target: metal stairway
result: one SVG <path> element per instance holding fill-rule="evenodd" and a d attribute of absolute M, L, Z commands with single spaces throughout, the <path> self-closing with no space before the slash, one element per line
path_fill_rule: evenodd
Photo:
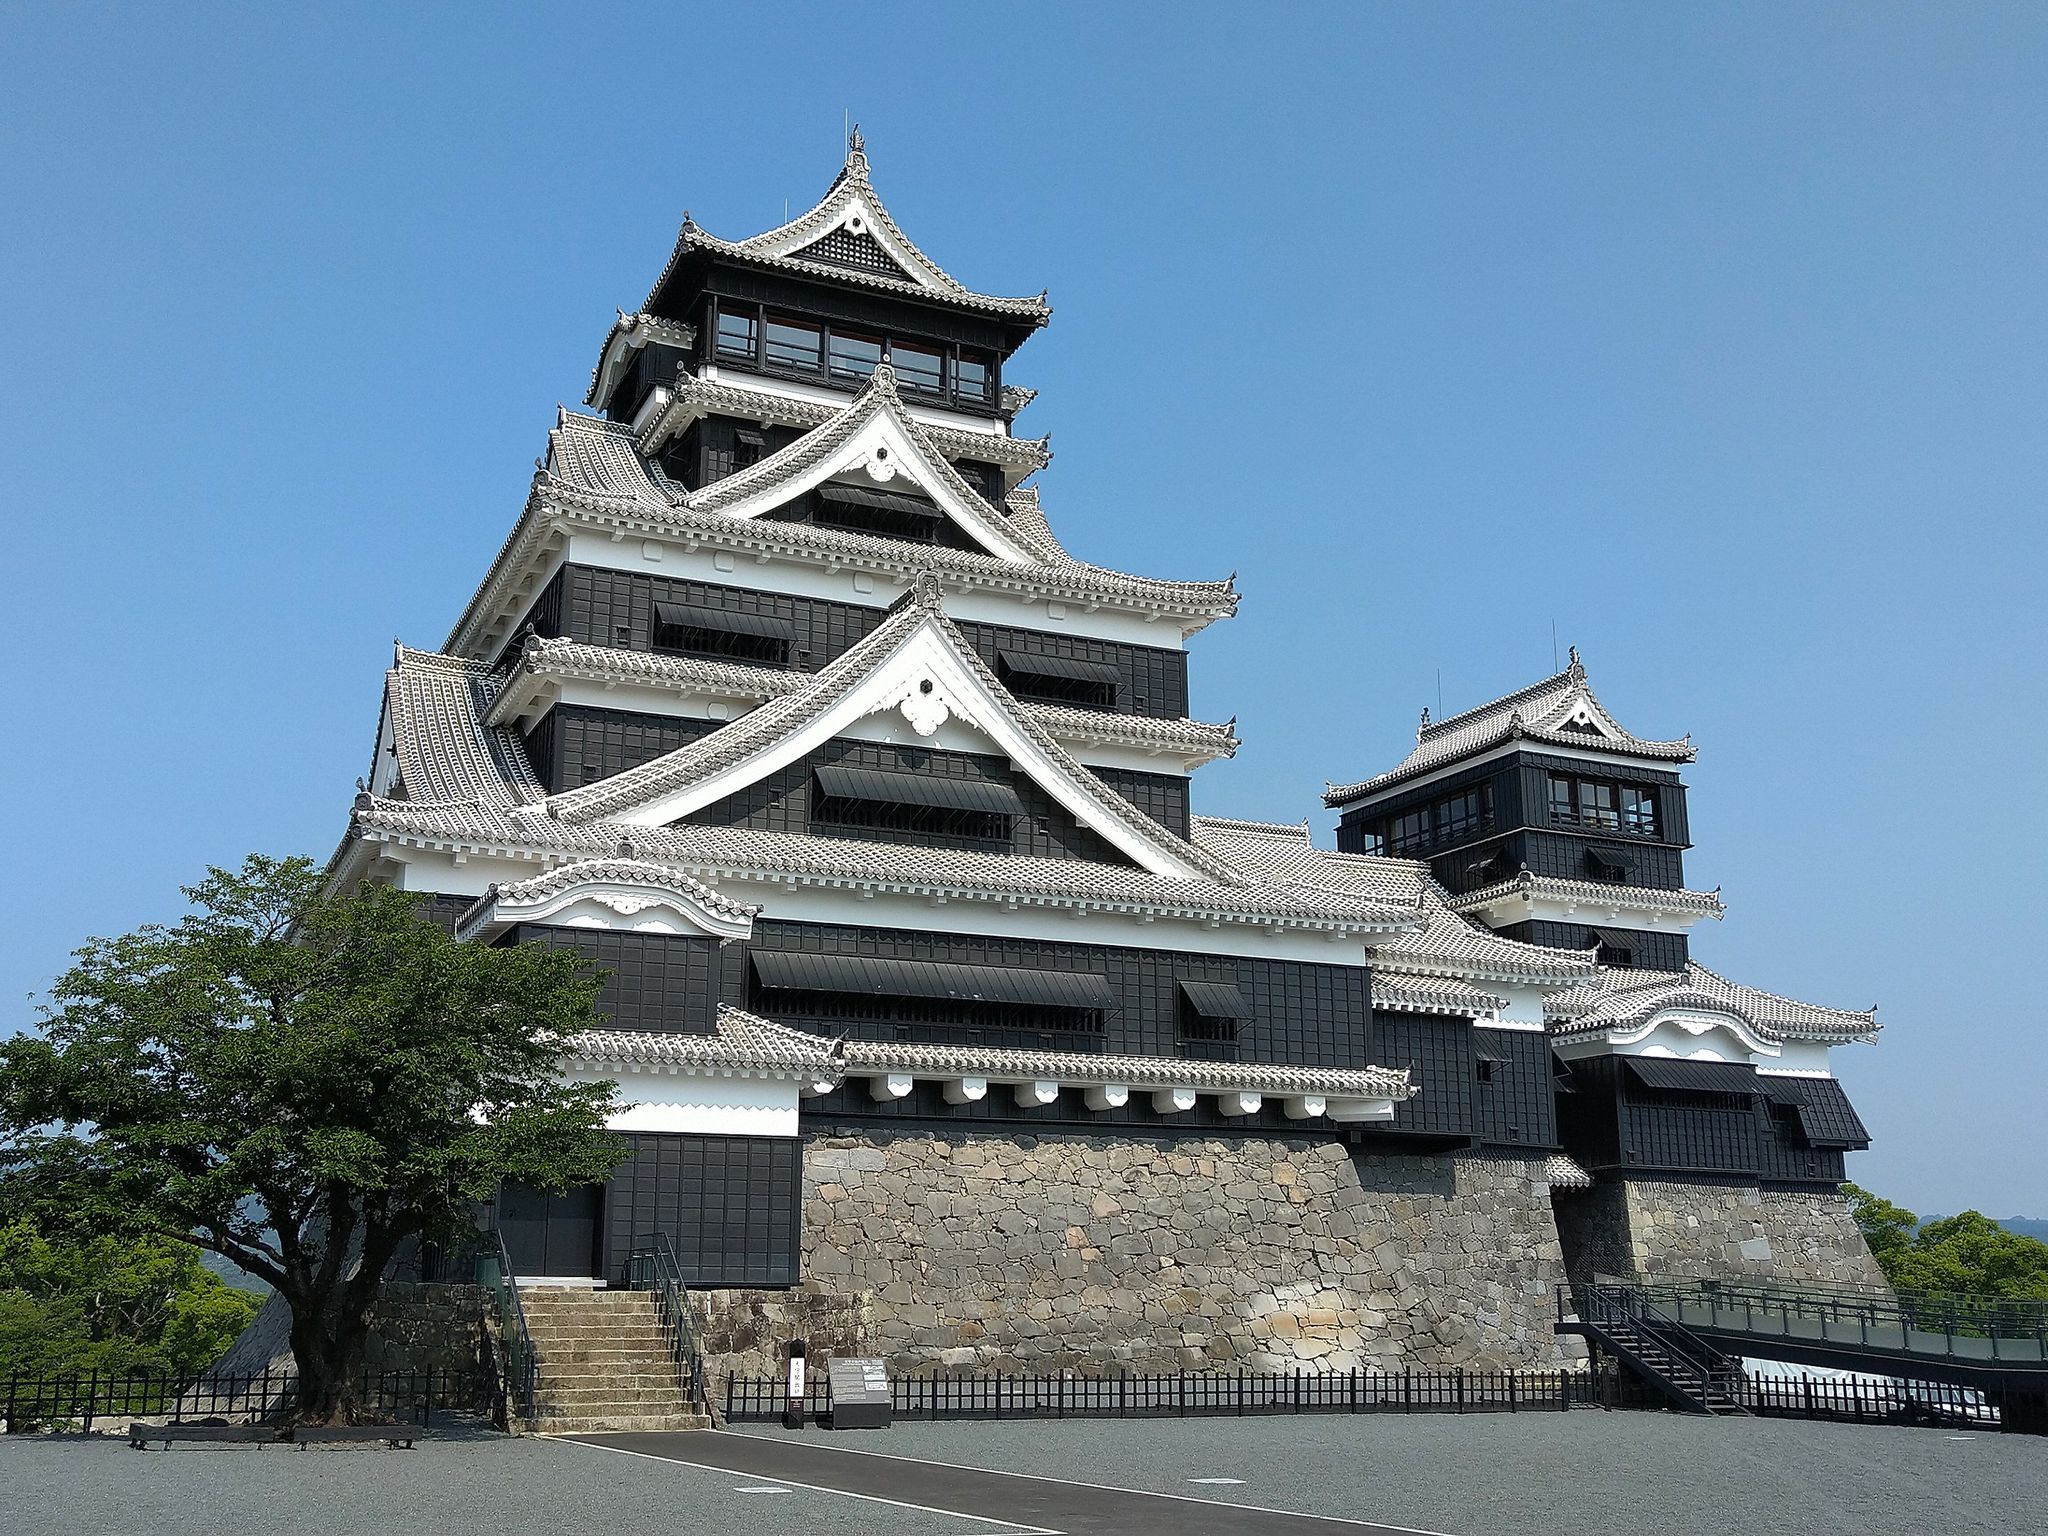
<path fill-rule="evenodd" d="M 1646 1299 L 1638 1288 L 1624 1284 L 1601 1282 L 1589 1287 L 1577 1316 L 1572 1315 L 1568 1288 L 1559 1287 L 1557 1333 L 1577 1333 L 1615 1358 L 1680 1411 L 1716 1415 L 1748 1415 L 1739 1393 L 1742 1377 L 1740 1367 Z"/>

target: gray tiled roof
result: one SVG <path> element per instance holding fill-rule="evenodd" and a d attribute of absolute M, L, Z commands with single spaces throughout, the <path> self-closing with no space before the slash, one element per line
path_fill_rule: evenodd
<path fill-rule="evenodd" d="M 927 1077 L 978 1077 L 999 1081 L 1050 1081 L 1073 1085 L 1120 1084 L 1138 1091 L 1183 1087 L 1206 1091 L 1404 1100 L 1418 1092 L 1406 1070 L 1372 1067 L 1349 1069 L 1028 1050 L 829 1038 L 784 1026 L 731 1007 L 721 1007 L 713 1035 L 599 1030 L 581 1034 L 566 1052 L 570 1060 L 596 1067 L 637 1066 L 800 1075 L 819 1082 L 836 1082 L 848 1076 L 903 1074 Z"/>
<path fill-rule="evenodd" d="M 487 728 L 480 721 L 493 682 L 487 667 L 457 658 L 398 646 L 386 680 L 386 701 L 393 728 L 399 775 L 409 801 L 415 803 L 468 803 L 503 806 L 535 803 L 545 795 L 514 732 Z"/>
<path fill-rule="evenodd" d="M 1718 891 L 1670 890 L 1537 875 L 1524 869 L 1510 878 L 1449 899 L 1454 910 L 1468 912 L 1489 906 L 1505 897 L 1527 896 L 1531 898 L 1575 902 L 1584 906 L 1632 912 L 1698 913 L 1720 919 L 1726 911 Z"/>
<path fill-rule="evenodd" d="M 736 902 L 691 877 L 661 865 L 625 857 L 605 859 L 585 859 L 563 864 L 522 880 L 494 883 L 457 919 L 457 934 L 465 938 L 498 907 L 534 906 L 555 895 L 585 886 L 605 884 L 666 891 L 737 922 L 757 916 L 761 908 Z"/>
<path fill-rule="evenodd" d="M 638 683 L 754 702 L 779 697 L 805 686 L 811 674 L 707 658 L 652 653 L 530 636 L 510 666 L 497 679 L 487 715 L 491 724 L 501 723 L 519 696 L 514 684 L 526 678 L 563 677 L 614 685 Z M 1018 709 L 1063 742 L 1109 743 L 1212 758 L 1232 756 L 1239 744 L 1230 727 L 1185 719 L 1174 720 L 1018 701 Z"/>
<path fill-rule="evenodd" d="M 1311 846 L 1306 827 L 1277 826 L 1195 817 L 1193 839 L 1239 867 L 1276 873 L 1305 886 L 1418 908 L 1420 924 L 1407 931 L 1370 941 L 1374 965 L 1410 973 L 1453 974 L 1472 980 L 1543 985 L 1585 977 L 1594 970 L 1594 952 L 1549 948 L 1506 938 L 1454 912 L 1442 888 L 1419 861 L 1331 852 Z"/>
<path fill-rule="evenodd" d="M 967 578 L 1025 579 L 1079 596 L 1094 592 L 1221 616 L 1235 611 L 1237 596 L 1231 582 L 1174 581 L 1130 575 L 1076 560 L 1063 549 L 1047 524 L 1034 492 L 1021 497 L 1013 491 L 999 512 L 959 476 L 936 444 L 930 444 L 933 473 L 943 478 L 962 504 L 983 510 L 983 525 L 1030 558 L 1020 561 L 981 551 L 922 545 L 809 524 L 731 518 L 721 511 L 743 494 L 796 477 L 850 437 L 862 422 L 883 409 L 896 411 L 908 435 L 930 439 L 928 430 L 907 415 L 885 369 L 878 369 L 867 390 L 822 425 L 751 467 L 691 494 L 640 455 L 629 428 L 564 409 L 550 438 L 550 454 L 535 486 L 543 497 L 583 498 L 594 511 L 609 506 L 634 511 L 681 534 L 696 532 L 710 538 L 743 530 L 757 539 L 773 539 L 795 550 L 831 551 L 853 563 L 906 571 L 928 566 Z"/>
<path fill-rule="evenodd" d="M 1431 722 L 1425 714 L 1415 748 L 1398 766 L 1384 773 L 1355 783 L 1329 786 L 1324 795 L 1326 805 L 1337 806 L 1378 792 L 1401 782 L 1518 739 L 1584 750 L 1687 763 L 1697 755 L 1689 740 L 1655 741 L 1635 737 L 1618 725 L 1593 694 L 1575 649 L 1566 671 L 1517 692 L 1441 721 Z M 1577 715 L 1582 704 L 1595 732 L 1564 730 L 1563 724 Z"/>
<path fill-rule="evenodd" d="M 1544 1174 L 1546 1180 L 1554 1187 L 1578 1189 L 1591 1187 L 1594 1181 L 1589 1173 L 1571 1158 L 1562 1154 L 1554 1154 L 1546 1159 Z"/>
<path fill-rule="evenodd" d="M 848 1039 L 842 1049 L 849 1073 L 973 1076 L 1022 1081 L 1041 1080 L 1080 1084 L 1114 1083 L 1149 1090 L 1181 1086 L 1207 1090 L 1239 1090 L 1277 1095 L 1301 1094 L 1405 1100 L 1417 1092 L 1405 1070 L 1374 1067 L 1351 1069 L 975 1047 Z"/>
<path fill-rule="evenodd" d="M 1802 1039 L 1835 1043 L 1870 1040 L 1880 1031 L 1874 1010 L 1851 1012 L 1805 1003 L 1728 981 L 1694 961 L 1678 972 L 1604 969 L 1586 983 L 1545 1001 L 1553 1032 L 1565 1036 L 1640 1025 L 1664 1010 L 1678 1008 L 1733 1014 L 1766 1039 Z"/>
<path fill-rule="evenodd" d="M 718 1009 L 715 1034 L 701 1035 L 592 1029 L 577 1036 L 565 1053 L 569 1061 L 601 1069 L 618 1066 L 646 1066 L 803 1077 L 816 1080 L 837 1080 L 841 1066 L 833 1041 L 760 1018 L 732 1007 Z"/>
<path fill-rule="evenodd" d="M 1455 1015 L 1469 1018 L 1497 1012 L 1508 1006 L 1506 1000 L 1459 978 L 1437 975 L 1420 975 L 1377 966 L 1371 973 L 1371 1002 L 1374 1009 Z"/>
<path fill-rule="evenodd" d="M 913 244 L 897 225 L 871 185 L 865 152 L 856 144 L 822 201 L 807 212 L 777 228 L 738 242 L 709 236 L 686 213 L 673 255 L 649 294 L 649 305 L 678 262 L 691 250 L 707 250 L 802 274 L 910 297 L 941 299 L 974 309 L 1042 324 L 1051 313 L 1045 297 L 1000 297 L 974 293 L 949 275 Z M 897 247 L 909 257 L 918 276 L 895 277 L 773 252 L 793 241 L 808 245 L 836 228 L 856 197 L 862 198 Z"/>

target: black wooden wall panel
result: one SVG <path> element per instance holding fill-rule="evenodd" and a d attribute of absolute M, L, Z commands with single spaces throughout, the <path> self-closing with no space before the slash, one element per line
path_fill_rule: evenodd
<path fill-rule="evenodd" d="M 1126 865 L 1132 861 L 1078 821 L 1041 788 L 1000 757 L 889 745 L 839 738 L 734 794 L 692 812 L 685 820 L 702 825 L 743 826 L 754 830 L 799 833 L 827 831 L 811 822 L 815 769 L 831 764 L 1003 784 L 1012 788 L 1027 809 L 1024 815 L 1012 817 L 1010 847 L 993 850 L 1040 858 L 1077 859 Z M 844 834 L 866 840 L 917 842 L 915 834 L 862 829 Z"/>
<path fill-rule="evenodd" d="M 1561 1081 L 1557 1098 L 1559 1140 L 1565 1152 L 1587 1170 L 1612 1168 L 1622 1163 L 1617 1078 L 1620 1067 L 1613 1057 L 1594 1057 L 1570 1063 Z"/>
<path fill-rule="evenodd" d="M 687 1284 L 703 1287 L 776 1287 L 794 1285 L 800 1278 L 801 1166 L 802 1143 L 799 1138 L 629 1133 L 630 1159 L 611 1174 L 606 1190 L 604 1274 L 615 1283 L 622 1282 L 633 1243 L 651 1233 L 666 1233 L 673 1243 Z"/>
<path fill-rule="evenodd" d="M 1383 1011 L 1371 1015 L 1374 1064 L 1411 1070 L 1412 1081 L 1422 1089 L 1420 1096 L 1397 1105 L 1392 1132 L 1467 1139 L 1475 1134 L 1476 1060 L 1473 1028 L 1466 1019 Z"/>
<path fill-rule="evenodd" d="M 1181 980 L 1226 982 L 1240 987 L 1255 1016 L 1239 1025 L 1241 1060 L 1353 1068 L 1377 1063 L 1369 1030 L 1369 973 L 1365 967 L 1190 954 L 1077 943 L 761 920 L 756 925 L 753 948 L 1056 970 L 1092 971 L 1106 976 L 1119 1004 L 1106 1023 L 1100 1048 L 1118 1054 L 1176 1057 Z M 745 965 L 729 961 L 725 969 L 726 1001 L 742 1007 L 749 1005 Z"/>
<path fill-rule="evenodd" d="M 429 894 L 418 906 L 418 915 L 451 935 L 455 932 L 456 925 L 461 916 L 475 903 L 475 898 L 470 895 Z"/>
<path fill-rule="evenodd" d="M 1687 934 L 1632 929 L 1625 920 L 1599 925 L 1612 930 L 1628 930 L 1635 941 L 1633 967 L 1640 970 L 1680 971 L 1686 964 L 1689 952 Z M 1544 921 L 1530 921 L 1505 926 L 1497 930 L 1502 936 L 1533 944 L 1570 949 L 1589 949 L 1599 941 L 1591 925 Z"/>
<path fill-rule="evenodd" d="M 884 609 L 647 574 L 566 565 L 515 630 L 511 648 L 528 622 L 546 637 L 564 636 L 586 643 L 643 651 L 651 650 L 654 602 L 667 601 L 774 617 L 794 625 L 798 638 L 792 665 L 809 672 L 823 667 L 872 631 L 885 617 Z M 1185 651 L 1125 644 L 1054 631 L 962 622 L 959 626 L 981 657 L 994 668 L 999 649 L 1097 662 L 1118 669 L 1120 684 L 1114 712 L 1165 718 L 1185 718 L 1188 706 L 1187 659 Z"/>
<path fill-rule="evenodd" d="M 1092 769 L 1102 780 L 1144 814 L 1184 840 L 1190 835 L 1190 785 L 1187 776 L 1102 767 Z"/>
<path fill-rule="evenodd" d="M 1558 1145 L 1552 1053 L 1547 1035 L 1540 1031 L 1511 1031 L 1475 1028 L 1470 1031 L 1476 1056 L 1492 1059 L 1490 1080 L 1475 1077 L 1474 1131 L 1483 1143 L 1496 1146 L 1547 1150 Z"/>
<path fill-rule="evenodd" d="M 532 942 L 576 950 L 611 973 L 598 998 L 598 1008 L 617 1029 L 690 1034 L 713 1034 L 719 993 L 718 940 L 675 935 L 572 928 L 527 923 L 512 930 L 511 942 Z"/>
<path fill-rule="evenodd" d="M 559 793 L 612 776 L 644 764 L 720 728 L 725 722 L 576 705 L 559 705 L 549 711 L 523 738 L 537 776 L 550 793 Z"/>
<path fill-rule="evenodd" d="M 1726 1174 L 1784 1183 L 1837 1184 L 1844 1175 L 1841 1153 L 1806 1148 L 1789 1118 L 1773 1114 L 1768 1099 L 1748 1096 L 1727 1104 L 1719 1096 L 1653 1092 L 1637 1082 L 1621 1057 L 1592 1057 L 1572 1062 L 1568 1078 L 1571 1090 L 1558 1096 L 1560 1128 L 1564 1150 L 1583 1166 L 1649 1176 L 1661 1173 Z"/>

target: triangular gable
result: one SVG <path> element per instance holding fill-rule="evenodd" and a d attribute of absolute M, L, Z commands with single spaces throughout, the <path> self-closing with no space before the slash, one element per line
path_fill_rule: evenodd
<path fill-rule="evenodd" d="M 1590 742 L 1630 743 L 1635 739 L 1616 722 L 1593 693 L 1582 672 L 1575 670 L 1570 685 L 1539 715 L 1525 717 L 1525 724 L 1532 730 L 1582 736 Z"/>
<path fill-rule="evenodd" d="M 919 735 L 930 736 L 952 719 L 977 731 L 1080 823 L 1145 871 L 1161 877 L 1241 883 L 1241 876 L 1208 853 L 1176 837 L 1137 811 L 1028 718 L 940 608 L 937 580 L 928 573 L 877 630 L 814 677 L 807 687 L 769 702 L 727 727 L 635 769 L 549 799 L 548 812 L 563 821 L 662 827 L 745 788 L 815 750 L 871 715 L 897 709 Z"/>
<path fill-rule="evenodd" d="M 970 292 L 922 252 L 900 229 L 873 189 L 863 140 L 856 129 L 850 136 L 846 163 L 819 204 L 785 225 L 735 243 L 737 248 L 750 254 L 787 259 L 816 259 L 833 266 L 845 265 L 910 282 L 946 297 L 962 297 Z M 847 260 L 846 251 L 864 256 L 871 250 L 887 265 L 873 265 L 867 260 Z"/>
<path fill-rule="evenodd" d="M 835 477 L 852 476 L 875 486 L 924 494 L 987 553 L 1016 563 L 1045 564 L 1045 557 L 1007 527 L 1000 514 L 963 479 L 910 414 L 896 388 L 893 370 L 885 361 L 846 410 L 747 469 L 718 481 L 685 499 L 689 509 L 748 519 L 762 516 Z"/>

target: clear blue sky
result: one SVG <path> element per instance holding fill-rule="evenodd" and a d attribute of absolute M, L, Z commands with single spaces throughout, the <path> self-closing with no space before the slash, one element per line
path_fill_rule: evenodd
<path fill-rule="evenodd" d="M 1854 1175 L 1918 1209 L 2048 1214 L 2042 1163 L 2043 462 L 2048 402 L 2048 12 L 2037 6 L 717 6 L 332 8 L 0 7 L 0 413 L 10 621 L 2 1026 L 19 1022 L 80 937 L 175 914 L 177 884 L 251 849 L 330 852 L 369 750 L 391 637 L 438 645 L 517 512 L 556 401 L 577 401 L 613 308 L 644 295 L 686 206 L 712 231 L 745 236 L 814 201 L 839 165 L 843 111 L 864 124 L 881 193 L 928 252 L 985 291 L 1051 291 L 1057 315 L 1012 371 L 1044 392 L 1019 427 L 1053 432 L 1058 458 L 1042 482 L 1054 524 L 1085 559 L 1172 576 L 1242 575 L 1243 612 L 1195 641 L 1197 713 L 1240 718 L 1245 750 L 1197 779 L 1199 810 L 1330 825 L 1316 792 L 1399 758 L 1421 706 L 1466 707 L 1549 672 L 1553 623 L 1632 730 L 1696 736 L 1691 883 L 1725 887 L 1731 916 L 1699 937 L 1700 957 L 1740 979 L 1824 1002 L 1885 1005 L 1882 1043 L 1837 1059 L 1879 1142 Z"/>

